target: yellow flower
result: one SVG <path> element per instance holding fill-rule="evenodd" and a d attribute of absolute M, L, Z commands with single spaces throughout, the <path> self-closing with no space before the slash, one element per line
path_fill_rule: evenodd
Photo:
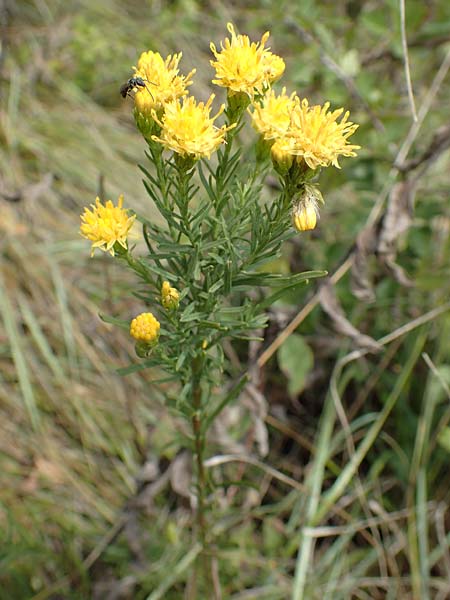
<path fill-rule="evenodd" d="M 286 89 L 283 88 L 282 93 L 277 96 L 274 90 L 268 91 L 262 99 L 260 103 L 256 102 L 253 106 L 253 112 L 251 113 L 253 124 L 257 130 L 267 141 L 277 137 L 284 135 L 288 129 L 291 121 L 291 115 L 297 101 L 295 92 L 289 96 L 286 95 Z"/>
<path fill-rule="evenodd" d="M 360 146 L 349 144 L 348 139 L 359 126 L 348 121 L 349 112 L 345 113 L 340 122 L 336 122 L 343 112 L 343 108 L 328 112 L 331 103 L 327 102 L 322 106 L 310 106 L 305 98 L 301 103 L 296 104 L 291 114 L 291 123 L 286 135 L 285 144 L 281 143 L 280 147 L 304 160 L 308 167 L 314 170 L 320 166 L 329 166 L 330 164 L 339 168 L 338 159 L 339 155 L 348 156 L 356 156 L 355 152 Z"/>
<path fill-rule="evenodd" d="M 251 99 L 257 94 L 261 95 L 267 90 L 271 83 L 277 80 L 283 74 L 285 67 L 284 60 L 270 52 L 265 46 L 270 32 L 266 32 L 258 43 L 250 42 L 248 35 L 236 35 L 233 25 L 228 23 L 227 28 L 231 35 L 231 41 L 228 37 L 221 44 L 221 52 L 217 51 L 215 45 L 211 42 L 210 47 L 216 59 L 215 61 L 210 61 L 216 72 L 216 78 L 212 81 L 217 85 L 228 88 L 229 94 L 246 93 Z"/>
<path fill-rule="evenodd" d="M 130 326 L 130 335 L 139 342 L 143 342 L 147 344 L 152 344 L 156 342 L 159 336 L 160 324 L 151 312 L 146 313 L 141 313 L 132 320 Z"/>
<path fill-rule="evenodd" d="M 178 65 L 182 56 L 182 53 L 170 55 L 164 60 L 159 53 L 149 51 L 141 54 L 136 68 L 134 76 L 142 78 L 147 85 L 144 87 L 139 87 L 136 92 L 134 98 L 137 111 L 150 118 L 152 110 L 160 111 L 166 103 L 186 95 L 188 93 L 186 87 L 192 84 L 191 78 L 195 72 L 195 68 L 187 76 L 179 75 Z"/>
<path fill-rule="evenodd" d="M 98 197 L 95 199 L 95 205 L 91 205 L 92 209 L 86 208 L 81 216 L 82 223 L 80 229 L 81 235 L 92 242 L 91 256 L 93 256 L 96 247 L 103 251 L 108 251 L 114 257 L 114 246 L 117 241 L 123 248 L 127 249 L 127 236 L 131 228 L 136 217 L 127 215 L 127 210 L 122 208 L 123 200 L 123 195 L 119 195 L 117 207 L 109 200 L 103 205 Z"/>
<path fill-rule="evenodd" d="M 269 84 L 277 81 L 281 77 L 284 72 L 285 68 L 285 63 L 283 59 L 279 56 L 272 53 L 266 50 L 265 59 L 266 78 Z"/>
<path fill-rule="evenodd" d="M 164 281 L 162 285 L 161 292 L 161 302 L 163 307 L 168 310 L 174 309 L 178 308 L 179 302 L 179 298 L 180 294 L 176 288 L 172 287 L 168 281 Z"/>
<path fill-rule="evenodd" d="M 217 128 L 213 123 L 224 110 L 224 105 L 221 106 L 218 112 L 214 117 L 210 117 L 211 105 L 215 95 L 212 94 L 206 104 L 202 102 L 197 103 L 194 97 L 183 98 L 182 103 L 178 100 L 166 104 L 164 114 L 160 123 L 155 112 L 153 116 L 162 128 L 161 137 L 153 136 L 154 140 L 158 141 L 169 149 L 182 156 L 188 156 L 198 159 L 202 157 L 209 157 L 224 141 L 226 132 L 234 126 Z"/>
<path fill-rule="evenodd" d="M 321 193 L 317 187 L 309 184 L 305 184 L 303 191 L 300 197 L 293 207 L 292 212 L 292 220 L 294 228 L 299 232 L 311 230 L 315 229 L 319 215 L 318 202 L 323 203 L 323 198 Z"/>

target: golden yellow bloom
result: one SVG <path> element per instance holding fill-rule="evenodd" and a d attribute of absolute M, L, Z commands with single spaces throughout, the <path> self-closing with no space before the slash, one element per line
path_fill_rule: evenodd
<path fill-rule="evenodd" d="M 283 59 L 279 56 L 272 53 L 266 50 L 265 59 L 266 78 L 269 84 L 277 81 L 281 77 L 284 72 L 285 68 L 285 63 Z"/>
<path fill-rule="evenodd" d="M 180 295 L 177 289 L 171 286 L 168 281 L 164 281 L 162 285 L 161 292 L 161 300 L 162 306 L 168 310 L 174 309 L 178 308 Z"/>
<path fill-rule="evenodd" d="M 152 344 L 156 342 L 159 336 L 160 324 L 151 312 L 146 313 L 141 313 L 132 320 L 130 326 L 130 335 L 139 342 L 144 342 L 147 344 Z"/>
<path fill-rule="evenodd" d="M 282 93 L 277 96 L 274 90 L 268 91 L 260 102 L 255 102 L 251 113 L 253 124 L 256 129 L 267 141 L 285 134 L 289 127 L 291 122 L 291 115 L 297 100 L 295 92 L 289 96 L 286 95 L 286 89 L 283 88 Z"/>
<path fill-rule="evenodd" d="M 215 96 L 212 94 L 206 104 L 202 102 L 197 103 L 194 97 L 183 98 L 182 101 L 176 100 L 166 104 L 161 123 L 154 112 L 153 116 L 162 128 L 160 137 L 153 136 L 154 140 L 160 142 L 169 149 L 182 156 L 188 156 L 198 159 L 202 157 L 209 157 L 224 141 L 226 132 L 234 126 L 216 128 L 213 123 L 224 110 L 224 105 L 221 106 L 218 112 L 214 117 L 210 117 L 211 105 Z"/>
<path fill-rule="evenodd" d="M 195 72 L 195 68 L 187 76 L 179 75 L 178 65 L 182 56 L 182 53 L 170 55 L 164 60 L 159 53 L 150 51 L 141 53 L 134 76 L 142 78 L 146 83 L 146 87 L 139 87 L 134 96 L 136 110 L 150 118 L 152 110 L 160 111 L 166 103 L 177 99 L 187 94 L 187 86 L 192 84 L 191 78 Z"/>
<path fill-rule="evenodd" d="M 103 205 L 98 197 L 95 199 L 95 205 L 91 205 L 92 209 L 86 208 L 81 216 L 82 223 L 80 229 L 81 235 L 92 242 L 91 257 L 94 253 L 95 247 L 103 251 L 108 251 L 114 257 L 114 246 L 117 241 L 123 248 L 127 249 L 127 237 L 135 219 L 135 215 L 128 217 L 127 210 L 122 208 L 123 200 L 123 195 L 119 195 L 117 207 L 109 200 Z"/>
<path fill-rule="evenodd" d="M 315 229 L 319 215 L 319 202 L 323 203 L 323 198 L 321 193 L 317 187 L 309 184 L 305 184 L 303 191 L 300 197 L 294 205 L 292 211 L 292 220 L 294 228 L 301 232 Z"/>
<path fill-rule="evenodd" d="M 262 94 L 267 90 L 271 83 L 277 80 L 284 73 L 285 65 L 283 60 L 269 51 L 265 46 L 270 32 L 266 32 L 258 43 L 250 42 L 248 35 L 236 35 L 233 25 L 228 23 L 227 28 L 231 35 L 231 40 L 227 38 L 221 44 L 221 52 L 217 51 L 215 45 L 211 42 L 210 47 L 216 59 L 215 61 L 210 61 L 216 72 L 216 78 L 212 81 L 217 85 L 228 88 L 229 94 L 244 93 L 253 98 L 255 94 Z"/>
<path fill-rule="evenodd" d="M 296 104 L 291 114 L 291 124 L 285 135 L 285 144 L 281 143 L 281 148 L 303 159 L 310 169 L 315 169 L 320 166 L 329 166 L 330 164 L 339 168 L 338 159 L 339 155 L 348 156 L 356 156 L 355 152 L 360 146 L 349 144 L 348 139 L 359 126 L 348 121 L 349 112 L 346 112 L 341 120 L 337 122 L 344 109 L 342 108 L 329 112 L 330 103 L 326 102 L 323 106 L 310 106 L 305 98 L 301 103 Z"/>

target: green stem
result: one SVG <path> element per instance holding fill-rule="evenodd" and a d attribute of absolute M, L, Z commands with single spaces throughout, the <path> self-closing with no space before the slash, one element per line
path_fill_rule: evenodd
<path fill-rule="evenodd" d="M 176 179 L 177 193 L 175 201 L 177 205 L 185 231 L 185 234 L 189 239 L 192 245 L 194 245 L 194 240 L 192 236 L 189 210 L 190 194 L 190 183 L 195 171 L 193 167 L 195 163 L 192 159 L 176 156 L 174 160 L 176 168 Z M 181 233 L 177 234 L 176 242 L 179 242 L 181 238 Z"/>
<path fill-rule="evenodd" d="M 192 418 L 192 423 L 194 435 L 194 449 L 196 457 L 197 475 L 197 499 L 198 503 L 197 510 L 197 523 L 199 530 L 199 535 L 202 545 L 205 546 L 206 542 L 205 500 L 205 488 L 206 482 L 203 461 L 204 443 L 201 430 L 201 420 L 197 411 Z"/>
<path fill-rule="evenodd" d="M 254 249 L 240 266 L 241 271 L 245 270 L 250 267 L 261 255 L 264 252 L 272 246 L 279 235 L 287 229 L 288 225 L 288 215 L 291 209 L 291 203 L 293 194 L 292 187 L 286 186 L 281 193 L 278 199 L 273 206 L 273 211 L 270 218 L 267 219 L 263 230 L 258 233 L 257 242 Z"/>
<path fill-rule="evenodd" d="M 242 117 L 242 113 L 233 114 L 228 115 L 229 123 L 236 123 L 236 127 L 228 131 L 225 146 L 221 160 L 216 172 L 216 216 L 220 215 L 224 206 L 223 195 L 226 186 L 225 183 L 227 177 L 229 164 L 233 143 L 239 127 Z"/>
<path fill-rule="evenodd" d="M 151 153 L 156 170 L 159 189 L 164 206 L 166 210 L 173 211 L 173 203 L 170 198 L 169 190 L 170 186 L 170 180 L 167 168 L 166 163 L 163 159 L 163 155 L 162 146 L 158 143 L 149 145 Z M 174 228 L 171 222 L 167 221 L 171 237 L 174 241 L 178 233 Z"/>
<path fill-rule="evenodd" d="M 152 285 L 156 285 L 153 276 L 152 272 L 146 267 L 144 263 L 136 259 L 130 252 L 129 248 L 124 249 L 117 244 L 117 254 L 119 258 L 126 261 L 132 270 L 133 270 L 141 277 L 146 281 L 152 284 Z"/>
<path fill-rule="evenodd" d="M 169 201 L 169 196 L 168 192 L 169 188 L 169 180 L 166 171 L 166 164 L 162 158 L 162 148 L 159 143 L 157 144 L 151 143 L 149 147 L 153 160 L 156 169 L 159 188 L 164 204 L 167 209 L 171 209 L 172 208 Z"/>
<path fill-rule="evenodd" d="M 193 412 L 192 421 L 192 425 L 194 437 L 194 451 L 196 464 L 197 476 L 196 488 L 197 490 L 197 510 L 196 515 L 198 540 L 202 546 L 202 550 L 201 555 L 204 580 L 209 589 L 211 589 L 211 573 L 207 553 L 207 530 L 205 498 L 206 486 L 206 477 L 204 465 L 204 458 L 205 440 L 204 433 L 202 429 L 202 403 L 201 380 L 203 365 L 202 357 L 195 357 L 192 362 L 192 388 L 191 395 Z"/>
<path fill-rule="evenodd" d="M 192 363 L 192 404 L 193 410 L 192 423 L 194 438 L 194 451 L 196 456 L 197 476 L 197 498 L 198 502 L 197 513 L 197 523 L 202 544 L 204 545 L 206 537 L 206 529 L 204 512 L 205 473 L 203 462 L 204 444 L 204 438 L 201 425 L 201 415 L 202 411 L 201 400 L 201 383 L 202 361 L 198 356 Z"/>

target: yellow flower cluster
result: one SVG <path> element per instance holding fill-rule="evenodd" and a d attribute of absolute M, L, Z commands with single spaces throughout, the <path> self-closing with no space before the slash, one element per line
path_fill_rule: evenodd
<path fill-rule="evenodd" d="M 110 199 L 104 205 L 97 196 L 95 201 L 95 205 L 91 205 L 92 209 L 86 208 L 81 216 L 81 223 L 80 231 L 81 235 L 92 242 L 91 256 L 93 255 L 96 248 L 110 253 L 113 257 L 115 253 L 114 246 L 117 243 L 125 249 L 127 248 L 127 237 L 136 217 L 134 216 L 128 216 L 127 210 L 122 208 L 123 202 L 123 195 L 120 195 L 117 206 L 115 206 Z"/>
<path fill-rule="evenodd" d="M 146 312 L 138 315 L 130 322 L 130 335 L 137 341 L 136 350 L 139 356 L 144 357 L 148 355 L 148 350 L 154 346 L 158 341 L 160 330 L 160 324 L 152 312 Z M 164 281 L 161 290 L 161 305 L 168 310 L 173 310 L 179 307 L 179 293 L 177 289 L 171 286 L 168 281 Z"/>
<path fill-rule="evenodd" d="M 123 248 L 127 249 L 127 235 L 135 219 L 135 216 L 129 217 L 126 210 L 122 206 L 124 196 L 120 195 L 117 207 L 109 199 L 103 206 L 98 197 L 92 209 L 86 208 L 81 216 L 80 234 L 92 241 L 92 250 L 91 257 L 96 247 L 109 252 L 114 256 L 114 245 L 117 241 Z M 149 312 L 140 314 L 131 321 L 130 328 L 130 335 L 145 347 L 156 344 L 159 336 L 160 324 L 153 314 Z M 164 280 L 161 290 L 161 304 L 167 310 L 174 310 L 178 308 L 180 296 L 179 291 L 168 282 Z"/>
<path fill-rule="evenodd" d="M 141 78 L 147 85 L 139 87 L 134 95 L 137 121 L 143 118 L 145 123 L 152 122 L 159 126 L 159 130 L 150 132 L 151 139 L 160 143 L 166 148 L 184 157 L 189 157 L 195 160 L 210 156 L 225 140 L 225 136 L 230 127 L 217 128 L 213 122 L 221 115 L 225 108 L 223 104 L 213 118 L 210 114 L 214 95 L 205 103 L 196 101 L 194 97 L 188 95 L 187 86 L 191 85 L 195 68 L 186 76 L 179 75 L 178 65 L 181 58 L 181 53 L 163 59 L 160 54 L 149 51 L 141 54 L 134 76 Z"/>
<path fill-rule="evenodd" d="M 349 112 L 343 114 L 344 108 L 330 111 L 330 103 L 326 102 L 323 106 L 310 106 L 307 99 L 300 100 L 295 93 L 288 96 L 284 87 L 282 93 L 277 96 L 273 90 L 268 90 L 264 96 L 253 103 L 251 114 L 254 127 L 269 146 L 274 167 L 284 177 L 289 176 L 296 186 L 301 190 L 292 201 L 292 222 L 295 229 L 305 231 L 315 229 L 319 214 L 318 201 L 323 202 L 322 196 L 316 187 L 306 183 L 310 178 L 311 172 L 320 167 L 334 166 L 340 168 L 338 161 L 340 156 L 356 156 L 355 151 L 361 147 L 350 143 L 348 139 L 359 126 L 348 120 Z"/>
<path fill-rule="evenodd" d="M 154 344 L 157 340 L 159 336 L 160 324 L 151 312 L 147 312 L 145 313 L 141 313 L 132 320 L 130 326 L 130 335 L 139 342 L 143 342 L 147 344 Z"/>
<path fill-rule="evenodd" d="M 326 167 L 332 165 L 339 169 L 338 156 L 356 156 L 355 151 L 361 147 L 348 143 L 348 139 L 359 126 L 347 120 L 350 112 L 346 112 L 339 122 L 337 121 L 345 109 L 341 108 L 333 111 L 329 111 L 330 103 L 326 102 L 323 106 L 310 106 L 308 100 L 304 99 L 300 101 L 296 95 L 286 96 L 284 89 L 282 94 L 277 97 L 272 91 L 267 93 L 260 104 L 255 104 L 252 114 L 253 124 L 263 138 L 272 144 L 272 157 L 275 163 L 292 163 L 294 158 L 305 163 L 312 170 L 322 166 Z"/>
<path fill-rule="evenodd" d="M 349 143 L 348 139 L 359 126 L 349 121 L 349 113 L 342 108 L 332 111 L 328 102 L 321 106 L 311 106 L 307 99 L 300 100 L 295 93 L 287 96 L 285 87 L 278 96 L 270 86 L 284 73 L 285 64 L 282 58 L 272 53 L 266 45 L 270 32 L 264 33 L 259 42 L 252 42 L 248 36 L 237 34 L 233 25 L 228 22 L 227 27 L 230 37 L 221 42 L 219 51 L 211 41 L 210 47 L 215 59 L 210 61 L 215 70 L 214 84 L 227 88 L 229 98 L 236 96 L 239 102 L 241 97 L 253 102 L 252 118 L 254 126 L 271 146 L 272 159 L 280 172 L 287 173 L 294 161 L 311 170 L 332 165 L 339 168 L 338 157 L 343 156 L 354 156 L 359 146 Z M 155 124 L 156 129 L 146 131 L 145 135 L 179 155 L 197 160 L 204 157 L 210 157 L 226 139 L 227 131 L 235 125 L 218 127 L 214 123 L 224 110 L 223 104 L 213 118 L 211 114 L 213 94 L 206 103 L 198 102 L 188 94 L 187 87 L 192 84 L 193 69 L 187 76 L 180 75 L 179 68 L 181 53 L 169 56 L 164 60 L 159 53 L 149 51 L 141 54 L 134 75 L 146 85 L 136 86 L 134 95 L 137 120 L 142 117 Z"/>
<path fill-rule="evenodd" d="M 142 53 L 135 68 L 134 78 L 142 80 L 140 85 L 134 87 L 135 116 L 139 127 L 146 138 L 160 143 L 177 154 L 197 160 L 205 157 L 209 158 L 226 139 L 226 133 L 236 125 L 218 127 L 213 123 L 223 113 L 225 106 L 221 106 L 214 117 L 210 116 L 214 95 L 205 103 L 196 101 L 192 96 L 188 96 L 187 87 L 192 84 L 192 79 L 195 69 L 186 76 L 180 75 L 179 68 L 181 53 L 169 56 L 164 60 L 158 52 L 147 51 Z M 251 99 L 261 96 L 269 89 L 271 84 L 281 76 L 285 67 L 284 61 L 265 47 L 269 35 L 267 31 L 258 43 L 253 42 L 245 35 L 237 35 L 232 24 L 228 23 L 227 27 L 232 37 L 222 43 L 220 52 L 211 42 L 211 48 L 216 60 L 210 62 L 216 70 L 216 77 L 212 82 L 227 88 L 230 96 L 241 92 Z"/>
<path fill-rule="evenodd" d="M 285 68 L 285 62 L 278 56 L 269 51 L 265 46 L 270 34 L 266 32 L 259 43 L 250 42 L 248 35 L 237 35 L 232 24 L 228 23 L 227 28 L 231 36 L 231 40 L 227 38 L 221 45 L 221 52 L 217 51 L 216 46 L 211 42 L 210 47 L 216 59 L 210 63 L 216 70 L 216 78 L 212 82 L 227 89 L 230 95 L 244 93 L 253 99 L 255 95 L 263 95 L 273 82 L 280 78 Z"/>

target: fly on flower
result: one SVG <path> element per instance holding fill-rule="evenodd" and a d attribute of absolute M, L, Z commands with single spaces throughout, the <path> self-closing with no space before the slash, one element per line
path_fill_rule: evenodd
<path fill-rule="evenodd" d="M 139 88 L 146 88 L 149 93 L 153 97 L 149 89 L 146 84 L 146 82 L 153 83 L 140 77 L 132 77 L 125 83 L 120 87 L 120 93 L 124 99 L 128 96 L 132 97 L 130 92 Z"/>

